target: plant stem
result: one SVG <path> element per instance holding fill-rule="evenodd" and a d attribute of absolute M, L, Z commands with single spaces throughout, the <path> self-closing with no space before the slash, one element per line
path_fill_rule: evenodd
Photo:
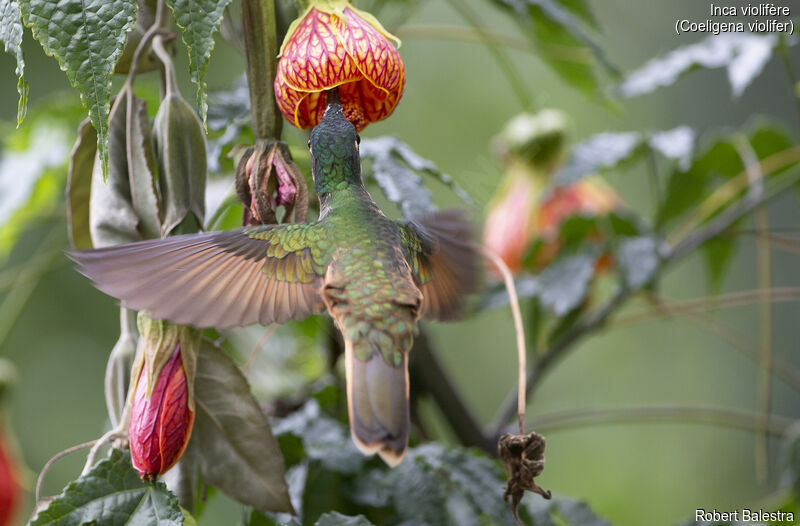
<path fill-rule="evenodd" d="M 274 89 L 274 80 L 276 76 L 279 50 L 276 32 L 276 13 L 274 0 L 242 0 L 242 16 L 248 84 L 250 94 L 251 116 L 252 127 L 256 139 L 274 140 L 280 138 L 282 129 L 282 119 L 276 103 Z"/>
<path fill-rule="evenodd" d="M 579 426 L 630 423 L 643 423 L 656 421 L 667 422 L 682 422 L 715 425 L 753 431 L 761 431 L 761 414 L 754 412 L 734 409 L 698 406 L 634 406 L 627 407 L 566 411 L 539 416 L 535 420 L 537 429 L 551 431 Z M 785 417 L 774 417 L 766 430 L 771 435 L 781 436 L 794 421 Z"/>

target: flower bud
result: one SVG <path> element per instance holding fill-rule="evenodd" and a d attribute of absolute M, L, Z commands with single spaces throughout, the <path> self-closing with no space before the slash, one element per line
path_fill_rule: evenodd
<path fill-rule="evenodd" d="M 188 443 L 192 431 L 195 415 L 193 392 L 194 372 L 199 341 L 198 332 L 184 326 L 177 326 L 165 321 L 151 319 L 140 312 L 139 327 L 142 336 L 140 352 L 132 371 L 131 402 L 131 417 L 129 431 L 129 441 L 133 466 L 138 470 L 143 480 L 151 480 L 157 475 L 165 473 L 180 459 Z"/>
<path fill-rule="evenodd" d="M 312 0 L 310 6 L 289 28 L 283 43 L 274 86 L 278 105 L 284 117 L 298 127 L 304 129 L 318 124 L 327 106 L 325 90 L 339 86 L 339 95 L 345 116 L 359 131 L 371 123 L 384 119 L 390 115 L 402 96 L 405 82 L 404 64 L 391 39 L 399 45 L 399 40 L 385 30 L 371 14 L 354 8 L 347 0 Z"/>
<path fill-rule="evenodd" d="M 21 491 L 18 480 L 19 475 L 11 454 L 10 448 L 3 433 L 2 423 L 0 423 L 0 526 L 10 526 L 14 518 L 16 510 L 20 500 L 21 495 Z"/>

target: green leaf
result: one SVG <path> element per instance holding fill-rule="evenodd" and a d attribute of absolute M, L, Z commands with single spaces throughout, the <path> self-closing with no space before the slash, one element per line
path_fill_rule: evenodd
<path fill-rule="evenodd" d="M 639 160 L 649 147 L 669 160 L 676 162 L 685 169 L 689 166 L 694 147 L 695 137 L 694 130 L 686 126 L 680 126 L 670 130 L 652 133 L 648 136 L 638 132 L 605 132 L 594 135 L 576 145 L 572 150 L 567 162 L 554 176 L 555 183 L 559 185 L 571 184 L 586 176 L 602 171 L 613 169 L 627 163 Z"/>
<path fill-rule="evenodd" d="M 584 301 L 589 290 L 589 285 L 594 274 L 594 270 L 597 259 L 596 251 L 588 249 L 578 254 L 561 258 L 546 268 L 538 277 L 538 296 L 543 307 L 550 309 L 556 316 L 560 317 L 565 315 L 580 305 Z"/>
<path fill-rule="evenodd" d="M 710 294 L 721 292 L 725 275 L 729 269 L 737 249 L 738 245 L 733 238 L 727 238 L 723 236 L 718 236 L 711 239 L 703 245 L 700 249 L 705 266 Z"/>
<path fill-rule="evenodd" d="M 599 62 L 610 72 L 616 74 L 618 70 L 606 59 L 602 50 L 583 28 L 581 21 L 587 21 L 588 9 L 579 2 L 559 2 L 555 0 L 491 0 L 497 5 L 513 17 L 540 51 L 542 59 L 564 80 L 574 88 L 588 95 L 595 95 L 599 90 L 599 84 L 594 69 L 595 61 Z M 576 17 L 577 12 L 583 13 Z"/>
<path fill-rule="evenodd" d="M 17 118 L 17 127 L 23 121 L 27 110 L 28 84 L 24 76 L 24 59 L 21 47 L 23 32 L 19 2 L 15 0 L 1 0 L 0 5 L 0 40 L 3 44 L 6 52 L 13 55 L 16 61 L 16 73 L 18 77 L 17 88 L 19 95 Z"/>
<path fill-rule="evenodd" d="M 409 450 L 403 463 L 389 473 L 385 480 L 395 509 L 400 518 L 414 524 L 422 523 L 461 526 L 484 524 L 481 518 L 492 518 L 492 524 L 513 526 L 515 522 L 510 509 L 502 499 L 503 481 L 498 464 L 484 456 L 461 448 L 447 448 L 440 444 L 430 443 Z"/>
<path fill-rule="evenodd" d="M 678 169 L 673 172 L 668 181 L 663 201 L 657 217 L 657 225 L 663 226 L 692 209 L 708 196 L 710 186 L 718 178 L 730 178 L 740 173 L 744 168 L 740 157 L 732 141 L 726 137 L 722 137 L 713 142 L 701 155 L 695 158 L 687 169 Z"/>
<path fill-rule="evenodd" d="M 648 236 L 624 238 L 617 248 L 615 258 L 621 272 L 624 285 L 631 289 L 637 289 L 649 283 L 654 277 L 659 266 L 658 244 L 655 238 Z"/>
<path fill-rule="evenodd" d="M 198 462 L 203 479 L 238 501 L 263 511 L 293 512 L 284 475 L 285 470 L 283 457 L 266 418 L 251 393 L 248 383 L 234 362 L 220 350 L 204 340 L 198 359 L 195 383 L 196 419 L 192 442 L 197 441 L 198 450 L 201 454 Z"/>
<path fill-rule="evenodd" d="M 133 28 L 137 9 L 137 0 L 22 0 L 20 4 L 25 24 L 31 28 L 34 36 L 43 46 L 47 54 L 55 56 L 72 85 L 79 91 L 84 106 L 88 108 L 89 116 L 98 135 L 98 150 L 102 174 L 107 174 L 108 156 L 107 146 L 109 107 L 112 86 L 111 79 L 116 60 L 121 54 L 125 41 L 125 35 Z"/>
<path fill-rule="evenodd" d="M 92 244 L 89 223 L 89 206 L 92 174 L 97 147 L 97 135 L 90 121 L 86 119 L 80 125 L 78 131 L 78 138 L 71 152 L 67 186 L 67 198 L 68 202 L 67 215 L 71 244 L 74 249 L 92 249 Z"/>
<path fill-rule="evenodd" d="M 85 475 L 72 482 L 42 510 L 37 513 L 29 526 L 80 526 L 91 524 L 98 526 L 179 526 L 184 524 L 184 518 L 176 497 L 167 490 L 163 483 L 143 484 L 137 472 L 132 468 L 129 454 L 112 448 L 109 457 L 99 462 Z"/>
<path fill-rule="evenodd" d="M 343 515 L 337 512 L 330 512 L 321 516 L 314 526 L 374 526 L 372 522 L 368 521 L 362 514 L 354 517 Z"/>
<path fill-rule="evenodd" d="M 325 415 L 315 399 L 311 399 L 299 410 L 282 419 L 276 419 L 274 423 L 274 433 L 280 438 L 282 446 L 288 442 L 283 438 L 287 435 L 292 435 L 301 439 L 304 451 L 303 457 L 314 460 L 319 460 L 326 469 L 340 473 L 353 473 L 359 470 L 366 460 L 352 442 L 348 433 L 339 422 Z"/>
<path fill-rule="evenodd" d="M 225 8 L 230 4 L 231 0 L 166 0 L 165 2 L 172 10 L 177 24 L 183 31 L 182 38 L 188 50 L 189 60 L 189 67 L 192 80 L 198 87 L 197 96 L 197 105 L 199 109 L 202 121 L 205 122 L 207 110 L 205 74 L 214 45 L 214 34 L 219 28 Z"/>
<path fill-rule="evenodd" d="M 68 155 L 71 138 L 62 123 L 42 116 L 29 119 L 29 124 L 20 132 L 29 132 L 4 137 L 4 149 L 0 165 L 0 261 L 4 259 L 21 235 L 30 225 L 32 221 L 52 211 L 60 200 L 64 190 L 66 169 L 65 162 Z M 14 147 L 10 144 L 12 138 L 22 140 L 15 141 Z M 17 135 L 24 135 L 21 139 Z"/>
<path fill-rule="evenodd" d="M 430 192 L 424 185 L 420 174 L 431 176 L 448 187 L 467 204 L 475 203 L 467 193 L 456 184 L 451 177 L 443 173 L 431 162 L 419 156 L 406 144 L 394 137 L 380 137 L 373 139 L 366 139 L 361 142 L 360 149 L 361 159 L 370 162 L 370 170 L 365 172 L 365 179 L 372 176 L 388 200 L 400 205 L 402 211 L 408 218 L 424 215 L 435 210 Z"/>
<path fill-rule="evenodd" d="M 778 37 L 773 34 L 759 34 L 732 32 L 709 36 L 697 43 L 678 48 L 662 57 L 652 59 L 640 68 L 628 74 L 620 86 L 619 90 L 622 96 L 627 98 L 649 93 L 660 87 L 672 85 L 681 76 L 698 67 L 710 69 L 726 68 L 734 98 L 740 96 L 753 80 L 760 74 L 778 43 Z"/>

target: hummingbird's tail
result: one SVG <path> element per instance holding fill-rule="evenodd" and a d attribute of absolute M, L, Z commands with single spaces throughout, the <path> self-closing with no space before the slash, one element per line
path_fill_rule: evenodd
<path fill-rule="evenodd" d="M 345 355 L 348 408 L 352 438 L 359 449 L 366 454 L 377 453 L 391 467 L 398 465 L 404 458 L 407 446 L 409 422 L 409 410 L 408 403 L 409 389 L 407 353 L 402 353 L 402 363 L 398 368 L 388 364 L 379 352 L 373 352 L 365 362 L 355 357 L 354 342 L 345 341 Z"/>
<path fill-rule="evenodd" d="M 404 458 L 408 442 L 409 416 L 408 348 L 397 345 L 397 341 L 388 334 L 374 327 L 370 327 L 365 334 L 361 334 L 358 339 L 349 339 L 345 335 L 345 359 L 348 409 L 352 439 L 364 454 L 377 454 L 391 467 L 398 465 Z M 407 341 L 409 349 L 413 327 L 409 322 L 409 331 L 402 340 Z M 349 331 L 345 328 L 342 332 L 347 335 Z"/>

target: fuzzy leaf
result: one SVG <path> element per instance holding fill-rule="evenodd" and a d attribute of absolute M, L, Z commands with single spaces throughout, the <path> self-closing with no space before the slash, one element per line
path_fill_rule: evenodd
<path fill-rule="evenodd" d="M 280 438 L 282 446 L 286 441 L 284 436 L 292 435 L 301 439 L 304 451 L 304 456 L 313 460 L 319 460 L 326 469 L 340 473 L 353 473 L 361 468 L 366 459 L 354 446 L 348 434 L 337 421 L 323 414 L 319 404 L 316 400 L 312 399 L 306 403 L 302 409 L 293 413 L 284 419 L 276 420 L 274 424 L 274 433 Z"/>
<path fill-rule="evenodd" d="M 634 289 L 644 286 L 654 277 L 659 265 L 658 245 L 655 238 L 643 236 L 623 239 L 617 249 L 616 260 L 620 268 L 625 285 L 629 288 Z"/>
<path fill-rule="evenodd" d="M 203 480 L 240 502 L 262 511 L 292 512 L 292 508 L 284 475 L 285 471 L 283 457 L 266 418 L 251 393 L 248 383 L 234 362 L 220 350 L 204 340 L 197 362 L 197 370 L 195 382 L 196 420 L 192 440 L 202 453 L 198 461 Z"/>
<path fill-rule="evenodd" d="M 589 290 L 589 284 L 594 273 L 595 263 L 598 255 L 591 250 L 586 250 L 581 253 L 563 258 L 548 266 L 538 277 L 538 295 L 543 306 L 550 309 L 558 317 L 564 316 L 583 302 Z"/>
<path fill-rule="evenodd" d="M 16 73 L 18 77 L 17 88 L 19 95 L 17 118 L 17 127 L 23 121 L 27 110 L 28 84 L 24 76 L 24 59 L 21 47 L 22 43 L 23 29 L 19 2 L 15 0 L 0 0 L 0 40 L 3 44 L 6 52 L 13 55 L 16 61 Z"/>
<path fill-rule="evenodd" d="M 619 89 L 622 97 L 633 97 L 652 92 L 660 87 L 672 85 L 679 77 L 697 67 L 701 67 L 709 69 L 726 68 L 733 95 L 737 98 L 760 73 L 771 57 L 778 40 L 775 34 L 758 34 L 733 32 L 710 36 L 697 43 L 678 48 L 664 56 L 652 59 L 640 68 L 630 73 L 624 80 Z"/>
<path fill-rule="evenodd" d="M 673 129 L 654 133 L 648 137 L 638 132 L 604 132 L 592 136 L 574 147 L 566 164 L 554 176 L 555 182 L 560 185 L 568 185 L 596 172 L 616 168 L 624 163 L 636 161 L 647 151 L 645 147 L 651 148 L 669 160 L 677 162 L 680 167 L 686 169 L 690 163 L 695 141 L 695 131 L 686 126 L 680 126 Z"/>
<path fill-rule="evenodd" d="M 116 60 L 122 52 L 126 35 L 133 27 L 137 10 L 137 0 L 22 0 L 20 4 L 25 24 L 31 28 L 34 36 L 43 46 L 47 54 L 55 56 L 72 85 L 79 91 L 84 106 L 88 108 L 89 116 L 98 136 L 98 152 L 103 176 L 107 174 L 108 156 L 107 148 L 109 107 L 112 86 L 111 79 Z"/>
<path fill-rule="evenodd" d="M 405 461 L 388 474 L 384 484 L 388 486 L 395 509 L 401 518 L 415 524 L 465 525 L 465 520 L 482 525 L 480 518 L 492 518 L 492 524 L 513 526 L 515 522 L 510 509 L 502 500 L 503 484 L 498 465 L 487 458 L 460 448 L 446 448 L 440 444 L 430 443 L 409 450 Z"/>
<path fill-rule="evenodd" d="M 183 31 L 182 38 L 188 50 L 189 60 L 189 67 L 192 80 L 197 86 L 197 104 L 201 118 L 205 122 L 207 111 L 206 89 L 205 74 L 214 45 L 214 34 L 219 28 L 225 8 L 230 4 L 231 0 L 166 0 L 166 4 L 172 9 L 177 24 Z"/>
<path fill-rule="evenodd" d="M 99 526 L 179 526 L 184 524 L 184 518 L 176 497 L 168 491 L 163 483 L 146 484 L 142 483 L 137 472 L 132 468 L 129 454 L 113 449 L 108 458 L 99 462 L 85 475 L 72 482 L 57 496 L 30 522 L 30 526 L 81 526 L 95 523 Z"/>
<path fill-rule="evenodd" d="M 443 173 L 431 162 L 419 156 L 406 144 L 394 137 L 379 137 L 379 138 L 363 140 L 360 147 L 362 161 L 370 161 L 370 170 L 365 172 L 365 178 L 372 176 L 388 200 L 398 204 L 407 217 L 414 217 L 436 210 L 429 191 L 424 185 L 420 174 L 431 176 L 448 187 L 467 204 L 475 203 L 465 191 L 458 186 L 449 175 Z"/>

